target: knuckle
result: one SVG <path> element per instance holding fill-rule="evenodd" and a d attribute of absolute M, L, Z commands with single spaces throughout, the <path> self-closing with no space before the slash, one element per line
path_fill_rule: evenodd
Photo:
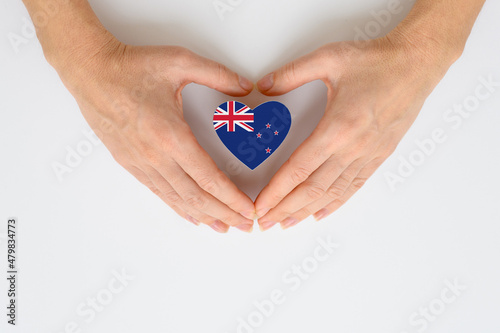
<path fill-rule="evenodd" d="M 329 124 L 325 121 L 321 121 L 316 128 L 314 132 L 310 136 L 312 140 L 314 140 L 315 144 L 312 152 L 314 157 L 323 158 L 329 158 L 334 151 L 338 143 L 334 140 L 332 140 L 332 131 L 330 127 L 329 129 Z"/>
<path fill-rule="evenodd" d="M 384 159 L 387 158 L 392 155 L 395 151 L 398 145 L 397 144 L 393 145 L 395 144 L 391 145 L 387 145 L 385 149 L 383 151 L 382 156 Z"/>
<path fill-rule="evenodd" d="M 325 195 L 326 191 L 325 186 L 320 183 L 314 182 L 316 183 L 311 183 L 307 185 L 306 194 L 308 198 L 312 200 L 316 200 L 321 198 Z"/>
<path fill-rule="evenodd" d="M 219 63 L 216 63 L 216 68 L 218 75 L 218 81 L 221 83 L 225 83 L 226 81 L 227 76 L 228 72 L 229 72 L 227 67 Z"/>
<path fill-rule="evenodd" d="M 364 133 L 358 137 L 358 139 L 356 145 L 359 151 L 365 151 L 369 150 L 369 148 L 374 146 L 375 143 L 377 143 L 376 138 L 374 134 L 368 131 L 369 132 Z"/>
<path fill-rule="evenodd" d="M 274 193 L 272 195 L 271 193 L 270 202 L 276 203 L 279 203 L 285 196 L 284 194 Z"/>
<path fill-rule="evenodd" d="M 150 164 L 153 166 L 158 166 L 160 163 L 160 157 L 156 150 L 150 147 L 144 147 L 142 150 L 142 154 L 144 159 Z"/>
<path fill-rule="evenodd" d="M 230 209 L 237 211 L 238 207 L 241 207 L 240 202 L 236 197 L 232 196 L 228 199 L 228 200 L 224 202 Z"/>
<path fill-rule="evenodd" d="M 342 48 L 336 47 L 335 48 L 334 43 L 330 43 L 323 46 L 316 50 L 315 55 L 315 60 L 318 64 L 320 66 L 325 69 L 324 74 L 325 78 L 329 78 L 331 71 L 332 70 L 338 71 L 342 69 L 337 65 L 340 61 L 344 61 L 349 60 L 347 55 L 352 51 L 346 47 Z"/>
<path fill-rule="evenodd" d="M 218 187 L 216 180 L 212 177 L 208 175 L 206 175 L 198 181 L 198 185 L 203 189 L 208 192 L 211 193 L 215 192 L 215 191 Z"/>
<path fill-rule="evenodd" d="M 311 215 L 315 213 L 310 209 L 312 208 L 305 206 L 307 207 L 305 207 L 300 211 L 300 215 L 305 218 L 306 217 L 310 216 Z"/>
<path fill-rule="evenodd" d="M 142 159 L 155 166 L 157 161 L 159 156 L 155 147 L 156 146 L 153 140 L 150 139 L 151 135 L 142 136 L 132 139 L 134 146 L 134 150 L 140 155 Z"/>
<path fill-rule="evenodd" d="M 348 188 L 347 187 L 357 175 L 358 173 L 358 171 L 354 168 L 349 168 L 345 169 L 343 173 L 341 174 L 337 180 L 344 188 Z"/>
<path fill-rule="evenodd" d="M 152 185 L 147 185 L 148 188 L 156 195 L 160 197 L 162 193 L 161 192 L 160 190 L 153 185 L 151 184 Z"/>
<path fill-rule="evenodd" d="M 341 197 L 344 193 L 345 192 L 345 188 L 341 187 L 336 184 L 333 184 L 327 191 L 327 193 L 328 197 L 333 198 L 337 198 Z"/>
<path fill-rule="evenodd" d="M 334 201 L 335 205 L 338 207 L 340 207 L 344 205 L 347 201 L 344 197 L 340 197 Z"/>
<path fill-rule="evenodd" d="M 285 65 L 283 75 L 284 73 L 284 79 L 288 82 L 294 82 L 296 79 L 296 65 L 293 61 Z"/>
<path fill-rule="evenodd" d="M 223 188 L 227 188 L 228 186 L 227 179 L 224 173 L 218 169 L 211 174 L 207 174 L 203 175 L 198 183 L 201 188 L 210 193 L 215 195 Z"/>
<path fill-rule="evenodd" d="M 173 46 L 175 47 L 171 47 L 171 56 L 175 61 L 177 66 L 183 67 L 188 66 L 191 60 L 193 55 L 191 51 L 186 48 L 178 46 Z"/>
<path fill-rule="evenodd" d="M 123 154 L 118 152 L 119 153 L 114 152 L 112 153 L 111 153 L 114 160 L 120 165 L 126 168 L 128 167 L 127 162 L 127 160 Z"/>
<path fill-rule="evenodd" d="M 363 116 L 358 116 L 352 117 L 354 116 L 348 116 L 350 117 L 345 117 L 343 120 L 346 127 L 348 131 L 357 133 L 359 130 L 364 128 L 366 124 L 366 118 Z"/>
<path fill-rule="evenodd" d="M 339 159 L 340 149 L 345 145 L 345 141 L 338 140 L 334 140 L 330 139 L 337 134 L 331 133 L 326 134 L 324 138 L 318 140 L 318 144 L 316 148 L 313 152 L 314 152 L 314 156 L 318 158 L 326 161 L 332 158 Z M 343 162 L 345 161 L 340 161 Z"/>
<path fill-rule="evenodd" d="M 315 51 L 315 55 L 318 59 L 318 60 L 326 62 L 329 60 L 331 60 L 335 54 L 334 50 L 331 46 L 330 43 L 319 48 Z"/>
<path fill-rule="evenodd" d="M 369 123 L 369 118 L 363 115 L 359 115 L 360 113 L 353 110 L 352 115 L 345 115 L 340 119 L 342 126 L 337 129 L 338 133 L 337 136 L 342 139 L 346 142 L 351 141 L 355 139 L 359 142 L 359 135 L 368 127 Z"/>
<path fill-rule="evenodd" d="M 351 44 L 352 43 L 346 42 L 341 42 L 335 46 L 332 53 L 340 58 L 340 59 L 345 60 L 349 60 L 349 59 L 356 51 L 360 51 Z"/>
<path fill-rule="evenodd" d="M 279 207 L 279 209 L 277 209 L 275 213 L 280 217 L 285 218 L 292 215 L 296 212 L 298 207 L 297 206 L 294 210 L 292 207 Z"/>
<path fill-rule="evenodd" d="M 200 193 L 193 193 L 188 195 L 185 199 L 186 204 L 191 207 L 195 209 L 203 211 L 206 208 L 207 204 L 207 199 Z"/>
<path fill-rule="evenodd" d="M 346 141 L 336 140 L 325 140 L 323 144 L 321 146 L 322 150 L 318 153 L 322 155 L 324 155 L 323 154 L 327 156 L 330 155 L 330 156 L 338 152 L 339 146 L 340 146 Z M 329 134 L 327 137 L 330 138 L 334 136 Z"/>
<path fill-rule="evenodd" d="M 352 182 L 352 186 L 356 192 L 358 190 L 366 183 L 367 179 L 365 178 L 357 178 Z"/>
<path fill-rule="evenodd" d="M 167 132 L 165 127 L 156 125 L 157 126 L 150 126 L 148 130 L 149 133 L 148 138 L 148 142 L 152 142 L 154 147 L 160 147 L 163 149 L 168 149 L 168 150 L 172 149 L 173 144 L 172 139 L 173 135 L 168 135 L 166 134 Z"/>
<path fill-rule="evenodd" d="M 172 190 L 163 194 L 164 197 L 166 201 L 172 204 L 176 204 L 179 203 L 181 198 L 180 197 L 174 190 Z"/>
<path fill-rule="evenodd" d="M 305 181 L 309 176 L 310 173 L 309 170 L 303 167 L 299 167 L 295 169 L 294 169 L 291 175 L 291 179 L 294 185 L 295 184 L 296 185 L 301 183 Z"/>

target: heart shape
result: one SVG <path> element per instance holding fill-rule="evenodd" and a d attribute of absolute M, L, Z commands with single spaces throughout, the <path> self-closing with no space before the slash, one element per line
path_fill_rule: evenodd
<path fill-rule="evenodd" d="M 264 103 L 253 109 L 253 110 L 244 104 L 236 101 L 229 101 L 222 104 L 215 110 L 213 118 L 214 128 L 217 134 L 223 143 L 231 152 L 236 157 L 249 168 L 253 170 L 273 154 L 285 139 L 290 129 L 291 123 L 291 115 L 287 107 L 279 102 L 273 101 Z"/>

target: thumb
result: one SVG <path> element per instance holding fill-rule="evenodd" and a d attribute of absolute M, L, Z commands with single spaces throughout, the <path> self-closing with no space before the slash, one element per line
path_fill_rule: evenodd
<path fill-rule="evenodd" d="M 244 77 L 240 76 L 223 65 L 219 63 L 203 57 L 191 52 L 191 58 L 189 62 L 189 69 L 185 73 L 185 79 L 190 83 L 195 83 L 206 86 L 219 91 L 225 94 L 233 96 L 244 96 L 249 94 L 253 90 L 254 85 L 251 81 Z"/>
<path fill-rule="evenodd" d="M 285 65 L 279 69 L 267 75 L 257 82 L 257 87 L 263 94 L 271 96 L 282 95 L 287 93 L 307 83 L 320 79 L 325 81 L 327 77 L 326 63 L 328 55 L 320 49 L 293 61 Z"/>

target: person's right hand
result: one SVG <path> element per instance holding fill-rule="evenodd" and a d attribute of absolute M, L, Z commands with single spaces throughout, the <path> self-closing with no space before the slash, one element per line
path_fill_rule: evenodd
<path fill-rule="evenodd" d="M 253 202 L 230 181 L 198 143 L 183 117 L 181 90 L 189 83 L 194 82 L 233 96 L 247 95 L 253 88 L 253 84 L 220 64 L 197 55 L 184 48 L 165 46 L 150 46 L 140 47 L 125 45 L 106 32 L 105 36 L 75 46 L 63 56 L 51 61 L 66 86 L 74 96 L 86 120 L 112 154 L 114 159 L 184 218 L 196 224 L 202 223 L 210 226 L 218 232 L 226 232 L 231 225 L 248 232 L 252 230 L 254 211 Z"/>

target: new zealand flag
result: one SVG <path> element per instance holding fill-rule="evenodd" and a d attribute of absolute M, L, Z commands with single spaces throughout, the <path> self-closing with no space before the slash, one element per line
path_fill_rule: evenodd
<path fill-rule="evenodd" d="M 266 160 L 282 143 L 289 131 L 291 124 L 291 116 L 289 111 L 282 103 L 276 102 L 268 102 L 261 105 L 252 110 L 247 106 L 242 103 L 234 101 L 230 101 L 220 105 L 215 111 L 213 119 L 214 127 L 220 139 L 235 156 L 252 170 Z"/>

